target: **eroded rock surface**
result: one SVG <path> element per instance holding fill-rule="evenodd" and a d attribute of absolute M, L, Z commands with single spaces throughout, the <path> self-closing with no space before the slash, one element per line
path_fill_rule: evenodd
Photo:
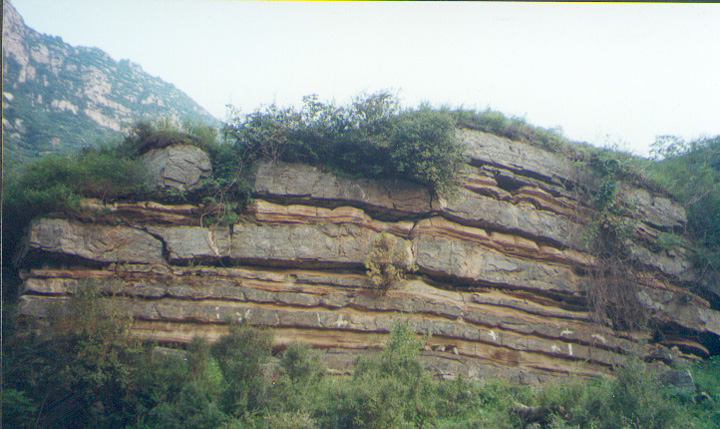
<path fill-rule="evenodd" d="M 162 243 L 145 232 L 137 229 L 124 226 L 116 226 L 80 223 L 63 219 L 34 219 L 31 224 L 25 246 L 25 252 L 40 252 L 52 254 L 75 256 L 96 262 L 105 263 L 117 262 L 142 263 L 162 263 Z"/>

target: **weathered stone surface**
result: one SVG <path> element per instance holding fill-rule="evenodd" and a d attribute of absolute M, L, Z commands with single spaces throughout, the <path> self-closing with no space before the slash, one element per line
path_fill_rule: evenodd
<path fill-rule="evenodd" d="M 119 262 L 158 263 L 162 261 L 162 243 L 144 231 L 124 226 L 93 225 L 75 222 L 63 219 L 53 219 L 42 218 L 31 221 L 26 244 L 26 251 L 38 251 L 77 256 L 99 262 Z"/>
<path fill-rule="evenodd" d="M 302 305 L 259 305 L 243 300 L 218 302 L 209 300 L 185 301 L 167 297 L 149 301 L 114 298 L 116 308 L 129 313 L 139 320 L 196 323 L 226 323 L 228 319 L 277 328 L 305 329 L 331 333 L 338 331 L 357 333 L 390 333 L 396 316 L 389 312 L 329 311 L 318 305 L 317 298 L 309 300 Z M 550 356 L 561 356 L 609 365 L 619 362 L 621 358 L 608 349 L 584 345 L 560 336 L 554 339 L 528 335 L 500 327 L 489 328 L 465 323 L 457 323 L 451 319 L 422 316 L 407 312 L 404 317 L 418 334 L 431 334 L 430 340 L 435 344 L 443 344 L 445 350 L 458 355 L 481 357 L 486 355 L 488 346 L 501 349 L 521 351 Z M 45 309 L 42 305 L 53 301 L 42 297 L 25 297 L 20 310 L 22 314 L 43 316 Z"/>
<path fill-rule="evenodd" d="M 672 321 L 683 327 L 696 331 L 703 332 L 710 332 L 720 337 L 720 312 L 708 308 L 706 303 L 699 304 L 693 295 L 689 292 L 677 292 L 666 290 L 660 290 L 652 288 L 642 288 L 638 295 L 641 302 L 647 309 L 652 309 L 655 313 L 655 317 L 661 320 Z"/>
<path fill-rule="evenodd" d="M 292 263 L 340 264 L 362 266 L 380 234 L 364 228 L 349 224 L 338 225 L 334 224 L 306 225 L 300 224 L 259 225 L 247 223 L 239 223 L 234 226 L 230 256 L 235 259 L 245 260 Z M 395 237 L 395 249 L 405 257 L 405 265 L 411 266 L 414 260 L 414 255 L 409 241 Z"/>
<path fill-rule="evenodd" d="M 418 221 L 412 231 L 414 237 L 425 236 L 453 239 L 466 242 L 480 243 L 508 255 L 520 256 L 525 258 L 575 264 L 582 266 L 591 266 L 595 265 L 595 260 L 590 254 L 570 249 L 563 250 L 553 247 L 541 245 L 532 240 L 515 235 L 497 232 L 487 232 L 483 229 L 468 226 L 448 220 L 439 216 Z"/>
<path fill-rule="evenodd" d="M 666 386 L 672 386 L 677 391 L 681 391 L 694 393 L 696 389 L 692 375 L 689 370 L 669 370 L 662 373 L 657 376 L 657 381 Z"/>
<path fill-rule="evenodd" d="M 421 271 L 448 276 L 480 283 L 500 286 L 572 293 L 582 290 L 580 280 L 569 268 L 554 264 L 545 264 L 504 255 L 481 245 L 461 241 L 421 236 L 416 239 L 417 255 L 417 263 Z"/>
<path fill-rule="evenodd" d="M 448 199 L 438 201 L 434 204 L 434 208 L 452 219 L 457 221 L 519 234 L 526 236 L 531 236 L 578 249 L 582 247 L 584 243 L 582 237 L 585 228 L 571 221 L 567 218 L 550 212 L 538 210 L 531 207 L 518 206 L 508 202 L 497 200 L 465 190 L 463 190 L 458 194 Z"/>
<path fill-rule="evenodd" d="M 687 222 L 687 217 L 685 209 L 680 205 L 664 197 L 652 195 L 649 191 L 624 184 L 620 186 L 619 197 L 624 201 L 632 205 L 632 210 L 634 217 L 657 228 L 666 229 L 682 229 Z"/>
<path fill-rule="evenodd" d="M 656 268 L 666 275 L 674 276 L 684 280 L 691 280 L 695 278 L 692 262 L 684 255 L 684 249 L 678 249 L 668 251 L 664 250 L 658 253 L 636 244 L 631 244 L 629 248 L 632 256 L 638 263 Z"/>
<path fill-rule="evenodd" d="M 146 231 L 155 236 L 159 237 L 164 243 L 168 252 L 171 261 L 188 260 L 206 260 L 209 258 L 221 258 L 230 255 L 231 235 L 228 227 L 211 227 L 211 228 L 187 226 L 175 226 L 171 227 L 159 226 L 147 226 Z"/>
<path fill-rule="evenodd" d="M 339 224 L 350 224 L 360 226 L 378 232 L 386 232 L 403 237 L 409 236 L 415 224 L 411 221 L 385 222 L 375 220 L 360 209 L 348 206 L 343 206 L 331 209 L 306 205 L 280 205 L 261 200 L 257 200 L 248 206 L 248 212 L 254 215 L 256 220 L 264 222 L 312 224 L 326 223 Z"/>
<path fill-rule="evenodd" d="M 170 146 L 160 149 L 153 149 L 140 157 L 147 167 L 154 186 L 161 188 L 171 188 L 181 191 L 192 191 L 202 186 L 202 180 L 212 175 L 212 168 L 208 154 L 199 148 L 192 145 L 183 144 Z"/>
<path fill-rule="evenodd" d="M 426 213 L 430 211 L 431 200 L 429 192 L 424 186 L 398 180 L 380 181 L 365 179 L 350 179 L 326 172 L 316 167 L 303 164 L 273 163 L 264 162 L 258 164 L 255 179 L 254 191 L 259 196 L 297 199 L 308 198 L 321 202 L 353 204 L 399 214 L 413 214 Z"/>
<path fill-rule="evenodd" d="M 96 215 L 108 213 L 115 217 L 120 217 L 127 223 L 133 225 L 143 224 L 166 225 L 171 225 L 175 226 L 184 225 L 198 225 L 200 221 L 199 219 L 202 214 L 207 212 L 207 209 L 197 206 L 188 204 L 176 205 L 166 205 L 151 201 L 105 203 L 97 199 L 88 198 L 81 200 L 80 204 L 83 209 Z"/>
<path fill-rule="evenodd" d="M 474 162 L 490 164 L 521 172 L 527 175 L 543 178 L 556 183 L 573 182 L 577 181 L 577 171 L 570 161 L 536 147 L 479 131 L 466 129 L 459 129 L 456 134 L 459 139 L 467 145 L 466 153 Z"/>

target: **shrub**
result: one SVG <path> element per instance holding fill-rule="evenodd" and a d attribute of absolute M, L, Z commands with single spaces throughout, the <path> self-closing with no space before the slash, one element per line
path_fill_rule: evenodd
<path fill-rule="evenodd" d="M 275 374 L 272 385 L 268 393 L 267 410 L 272 414 L 286 412 L 293 413 L 298 412 L 309 412 L 316 408 L 321 394 L 321 384 L 324 380 L 325 368 L 319 354 L 308 345 L 303 343 L 291 342 L 283 353 L 280 362 L 280 375 Z"/>
<path fill-rule="evenodd" d="M 406 396 L 407 389 L 400 379 L 384 376 L 379 373 L 377 366 L 360 364 L 362 370 L 353 377 L 351 382 L 339 383 L 330 391 L 326 400 L 325 408 L 321 411 L 319 420 L 322 427 L 333 428 L 341 427 L 346 428 L 385 428 L 400 427 L 409 423 L 405 418 Z"/>
<path fill-rule="evenodd" d="M 313 352 L 309 344 L 295 342 L 291 342 L 283 353 L 280 363 L 284 372 L 295 386 L 309 387 L 317 383 L 323 378 L 325 369 L 318 354 Z"/>
<path fill-rule="evenodd" d="M 228 416 L 220 410 L 212 394 L 200 382 L 191 382 L 183 385 L 176 399 L 172 402 L 163 402 L 152 410 L 151 417 L 153 427 L 162 428 L 187 428 L 200 429 L 216 427 L 220 424 L 229 420 Z"/>
<path fill-rule="evenodd" d="M 408 321 L 398 321 L 393 324 L 390 337 L 383 350 L 380 362 L 380 372 L 389 375 L 409 381 L 419 379 L 423 374 L 419 359 L 422 342 L 416 338 L 411 326 Z"/>
<path fill-rule="evenodd" d="M 50 314 L 49 325 L 40 331 L 20 331 L 9 341 L 12 346 L 8 346 L 4 340 L 3 388 L 21 391 L 36 404 L 40 404 L 32 424 L 42 427 L 75 427 L 80 426 L 121 427 L 134 421 L 134 417 L 143 409 L 138 393 L 136 364 L 143 356 L 139 343 L 131 338 L 128 331 L 129 320 L 102 300 L 98 287 L 93 284 L 86 284 L 79 288 L 66 307 Z"/>
<path fill-rule="evenodd" d="M 396 117 L 393 122 L 392 135 L 389 144 L 389 154 L 393 169 L 406 179 L 420 183 L 434 190 L 447 192 L 457 185 L 460 170 L 465 160 L 463 154 L 464 147 L 455 140 L 455 128 L 451 116 L 445 112 L 432 110 L 426 107 L 417 110 L 404 112 Z"/>
<path fill-rule="evenodd" d="M 402 251 L 395 250 L 395 240 L 393 236 L 383 232 L 374 242 L 370 252 L 366 258 L 365 265 L 371 285 L 378 295 L 385 295 L 391 288 L 395 287 L 404 279 L 402 265 Z"/>
<path fill-rule="evenodd" d="M 20 428 L 31 428 L 36 426 L 34 417 L 38 406 L 29 398 L 27 398 L 24 392 L 9 388 L 4 388 L 1 393 L 2 397 L 2 420 L 1 424 L 5 427 Z"/>
<path fill-rule="evenodd" d="M 269 383 L 261 367 L 271 356 L 272 337 L 269 332 L 253 328 L 245 324 L 231 324 L 227 335 L 222 336 L 216 343 L 211 346 L 211 352 L 217 362 L 226 384 L 221 400 L 223 411 L 233 416 L 240 416 L 250 411 L 259 409 L 263 406 Z"/>
<path fill-rule="evenodd" d="M 400 112 L 397 100 L 386 91 L 356 98 L 349 106 L 340 106 L 319 101 L 316 96 L 305 97 L 303 107 L 299 110 L 279 108 L 273 105 L 231 121 L 225 128 L 226 139 L 247 165 L 259 159 L 320 164 L 341 174 L 374 178 L 398 178 L 414 181 L 438 190 L 450 189 L 459 174 L 463 148 L 455 139 L 453 122 L 448 114 L 424 108 Z"/>
<path fill-rule="evenodd" d="M 467 128 L 479 130 L 518 141 L 532 144 L 556 152 L 573 153 L 577 151 L 566 138 L 562 136 L 561 128 L 546 129 L 529 125 L 523 118 L 513 117 L 509 118 L 501 112 L 488 109 L 484 111 L 476 111 L 461 109 L 457 109 L 451 112 L 457 126 L 461 128 Z"/>
<path fill-rule="evenodd" d="M 421 344 L 415 337 L 408 322 L 402 321 L 394 324 L 388 341 L 380 357 L 361 358 L 356 362 L 355 371 L 351 380 L 333 384 L 328 393 L 319 418 L 322 427 L 379 427 L 425 426 L 434 417 L 433 392 L 431 381 L 422 368 L 418 359 Z"/>
<path fill-rule="evenodd" d="M 311 429 L 317 427 L 317 422 L 312 418 L 308 412 L 300 411 L 296 411 L 294 412 L 283 412 L 273 413 L 265 416 L 265 423 L 267 428 L 276 429 Z"/>

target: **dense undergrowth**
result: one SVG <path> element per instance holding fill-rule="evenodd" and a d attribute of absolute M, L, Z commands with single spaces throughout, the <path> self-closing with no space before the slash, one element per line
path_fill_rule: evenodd
<path fill-rule="evenodd" d="M 384 348 L 357 361 L 353 376 L 327 376 L 318 352 L 298 342 L 273 350 L 272 331 L 231 323 L 229 332 L 212 345 L 197 337 L 184 349 L 157 348 L 154 343 L 138 341 L 129 334 L 133 322 L 112 307 L 112 302 L 100 298 L 98 284 L 88 284 L 78 290 L 67 309 L 56 308 L 41 331 L 13 325 L 3 347 L 3 426 L 17 428 L 33 427 L 174 428 L 322 428 L 475 427 L 512 428 L 535 422 L 542 427 L 565 428 L 720 428 L 720 405 L 715 398 L 698 404 L 693 399 L 694 392 L 676 392 L 657 383 L 652 371 L 631 356 L 617 371 L 617 379 L 598 378 L 587 381 L 570 377 L 542 387 L 522 386 L 494 379 L 472 380 L 460 377 L 454 380 L 433 380 L 419 362 L 421 342 L 408 323 L 398 318 Z M 714 360 L 690 367 L 698 387 L 714 398 L 720 397 L 720 362 Z M 530 416 L 523 410 L 527 407 L 542 411 Z"/>

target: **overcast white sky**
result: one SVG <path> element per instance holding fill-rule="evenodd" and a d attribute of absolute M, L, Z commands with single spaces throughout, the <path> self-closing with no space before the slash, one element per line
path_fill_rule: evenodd
<path fill-rule="evenodd" d="M 344 103 L 359 93 L 390 89 L 396 91 L 405 105 L 412 106 L 428 100 L 432 105 L 498 110 L 543 127 L 561 127 L 568 138 L 600 145 L 614 142 L 645 156 L 656 135 L 670 134 L 691 138 L 720 134 L 720 4 L 601 4 L 310 2 L 295 3 L 195 0 L 11 0 L 27 25 L 42 33 L 60 36 L 70 45 L 97 46 L 117 60 L 128 59 L 139 64 L 149 73 L 175 85 L 220 119 L 226 119 L 226 104 L 233 104 L 246 113 L 273 102 L 283 106 L 300 105 L 302 96 L 315 93 L 323 99 Z"/>

